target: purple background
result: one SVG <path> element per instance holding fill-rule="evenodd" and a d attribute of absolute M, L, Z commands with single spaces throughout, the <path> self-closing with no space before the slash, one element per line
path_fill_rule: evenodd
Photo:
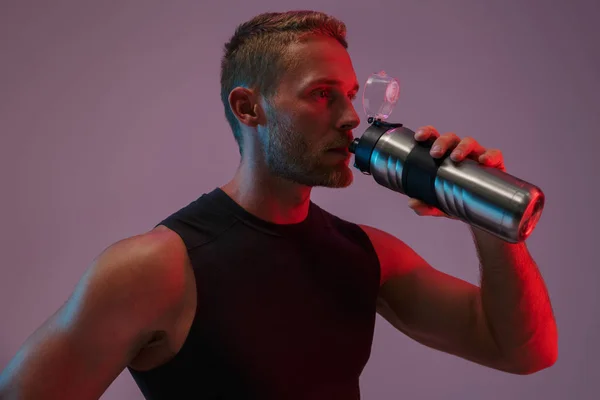
<path fill-rule="evenodd" d="M 600 392 L 600 320 L 598 286 L 600 275 L 593 248 L 598 245 L 597 189 L 596 162 L 599 149 L 600 37 L 597 26 L 599 1 L 324 1 L 121 1 L 0 1 L 0 215 L 4 228 L 0 234 L 0 369 L 4 368 L 26 337 L 64 302 L 93 258 L 115 241 L 147 231 L 166 216 L 232 177 L 239 157 L 219 99 L 219 64 L 223 45 L 238 24 L 260 12 L 304 8 L 323 10 L 347 22 L 351 56 L 361 84 L 369 74 L 382 69 L 401 80 L 401 98 L 390 119 L 413 128 L 431 123 L 442 132 L 452 131 L 503 151 L 508 172 L 542 187 L 548 199 L 543 217 L 527 243 L 547 282 L 559 326 L 559 358 L 554 367 L 532 376 L 517 376 L 495 371 L 416 344 L 378 317 L 372 355 L 360 382 L 364 399 L 594 399 Z M 468 228 L 461 222 L 416 216 L 407 206 L 407 198 L 377 185 L 371 178 L 355 172 L 355 184 L 346 190 L 315 189 L 313 200 L 342 217 L 384 229 L 405 241 L 435 267 L 476 284 L 478 277 L 477 261 Z M 128 373 L 123 373 L 108 390 L 102 399 L 135 399 L 142 398 Z M 356 136 L 367 126 L 364 118 Z"/>

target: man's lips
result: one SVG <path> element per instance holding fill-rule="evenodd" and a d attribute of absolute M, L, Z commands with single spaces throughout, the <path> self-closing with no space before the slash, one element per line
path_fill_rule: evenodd
<path fill-rule="evenodd" d="M 337 153 L 343 155 L 349 155 L 349 150 L 347 146 L 343 147 L 341 147 L 329 149 L 328 152 L 332 152 Z"/>

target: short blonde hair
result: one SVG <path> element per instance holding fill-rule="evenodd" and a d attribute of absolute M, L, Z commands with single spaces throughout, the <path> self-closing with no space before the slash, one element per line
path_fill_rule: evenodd
<path fill-rule="evenodd" d="M 224 55 L 221 62 L 221 97 L 225 110 L 226 117 L 232 129 L 240 154 L 244 153 L 240 125 L 230 107 L 228 100 L 229 94 L 235 87 L 242 86 L 258 90 L 261 95 L 267 98 L 272 95 L 277 86 L 283 72 L 292 65 L 292 61 L 286 57 L 287 48 L 290 44 L 299 42 L 305 37 L 311 35 L 322 35 L 334 38 L 347 49 L 348 45 L 346 39 L 346 27 L 344 23 L 324 13 L 306 10 L 295 11 L 263 13 L 238 26 L 230 40 L 224 47 Z"/>

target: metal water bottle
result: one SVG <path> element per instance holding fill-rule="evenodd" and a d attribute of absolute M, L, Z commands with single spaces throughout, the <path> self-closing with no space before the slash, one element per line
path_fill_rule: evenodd
<path fill-rule="evenodd" d="M 366 174 L 373 176 L 376 182 L 392 190 L 423 201 L 472 226 L 476 227 L 510 243 L 522 242 L 532 233 L 541 215 L 546 197 L 538 187 L 496 168 L 485 166 L 469 159 L 458 162 L 449 159 L 449 153 L 439 158 L 432 157 L 429 153 L 433 140 L 423 142 L 414 140 L 414 132 L 401 124 L 385 122 L 397 101 L 399 90 L 399 81 L 381 72 L 370 76 L 363 93 L 363 103 L 370 125 L 361 137 L 354 140 L 349 149 L 355 156 L 354 166 Z M 381 106 L 373 113 L 373 101 L 378 99 Z"/>

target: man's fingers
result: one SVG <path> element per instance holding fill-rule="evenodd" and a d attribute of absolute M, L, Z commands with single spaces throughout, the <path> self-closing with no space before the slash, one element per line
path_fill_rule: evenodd
<path fill-rule="evenodd" d="M 449 149 L 453 149 L 460 143 L 461 139 L 454 133 L 450 132 L 443 135 L 437 138 L 434 142 L 430 151 L 430 155 L 434 157 L 438 157 L 444 155 Z"/>
<path fill-rule="evenodd" d="M 415 135 L 414 138 L 419 141 L 424 141 L 429 139 L 430 138 L 438 138 L 440 135 L 438 131 L 432 126 L 427 126 L 421 127 L 415 131 Z"/>

